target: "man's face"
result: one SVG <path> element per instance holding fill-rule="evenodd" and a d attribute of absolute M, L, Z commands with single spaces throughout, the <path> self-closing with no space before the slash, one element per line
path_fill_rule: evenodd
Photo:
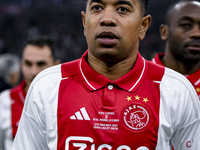
<path fill-rule="evenodd" d="M 194 59 L 199 60 L 200 58 L 200 3 L 193 2 L 189 2 L 187 3 L 183 3 L 180 5 L 178 5 L 174 13 L 173 17 L 171 21 L 171 25 L 169 27 L 168 39 L 169 47 L 170 51 L 174 54 L 176 58 L 181 59 Z"/>
<path fill-rule="evenodd" d="M 54 65 L 54 61 L 52 56 L 51 51 L 48 46 L 40 47 L 38 47 L 30 44 L 26 46 L 23 53 L 22 62 L 22 72 L 25 80 L 28 86 L 29 86 L 32 81 L 38 73 L 47 68 Z"/>
<path fill-rule="evenodd" d="M 82 17 L 84 28 L 84 34 L 87 40 L 89 53 L 95 57 L 101 60 L 108 61 L 120 61 L 132 57 L 133 55 L 137 55 L 139 40 L 142 40 L 150 23 L 151 18 L 150 16 L 142 17 L 141 7 L 138 0 L 88 0 L 87 3 L 86 13 L 82 11 Z"/>

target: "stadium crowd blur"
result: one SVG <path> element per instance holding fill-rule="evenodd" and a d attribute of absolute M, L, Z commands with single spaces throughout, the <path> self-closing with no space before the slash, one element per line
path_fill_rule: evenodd
<path fill-rule="evenodd" d="M 21 51 L 23 44 L 29 36 L 33 36 L 39 34 L 52 36 L 56 42 L 57 51 L 57 55 L 61 60 L 63 62 L 69 61 L 80 57 L 84 52 L 87 48 L 85 38 L 83 34 L 83 30 L 80 11 L 85 9 L 85 0 L 1 0 L 0 3 L 0 54 L 5 53 L 11 53 L 16 54 L 20 56 Z M 164 47 L 163 42 L 160 38 L 159 31 L 159 26 L 162 21 L 165 12 L 168 6 L 176 0 L 150 0 L 149 5 L 149 12 L 153 18 L 152 23 L 146 37 L 141 43 L 140 48 L 140 52 L 142 56 L 149 60 L 153 57 L 156 52 L 160 52 L 164 51 Z"/>

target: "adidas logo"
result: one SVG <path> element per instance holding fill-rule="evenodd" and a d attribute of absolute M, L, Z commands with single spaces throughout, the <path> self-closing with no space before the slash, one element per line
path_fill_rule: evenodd
<path fill-rule="evenodd" d="M 80 111 L 78 111 L 74 114 L 76 115 L 71 116 L 70 119 L 75 120 L 91 120 L 84 106 L 82 109 L 81 107 Z"/>

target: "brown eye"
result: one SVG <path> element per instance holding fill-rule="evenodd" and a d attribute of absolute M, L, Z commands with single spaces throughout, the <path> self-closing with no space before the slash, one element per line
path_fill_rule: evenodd
<path fill-rule="evenodd" d="M 26 66 L 30 66 L 28 67 L 32 66 L 32 63 L 29 61 L 25 60 L 24 62 Z"/>
<path fill-rule="evenodd" d="M 102 9 L 102 7 L 98 5 L 96 5 L 92 7 L 92 10 L 98 11 Z"/>
<path fill-rule="evenodd" d="M 122 12 L 129 11 L 124 7 L 120 7 L 118 10 Z"/>
<path fill-rule="evenodd" d="M 186 23 L 180 23 L 180 25 L 179 25 L 181 28 L 188 29 L 192 28 L 192 23 L 188 22 L 184 22 Z"/>

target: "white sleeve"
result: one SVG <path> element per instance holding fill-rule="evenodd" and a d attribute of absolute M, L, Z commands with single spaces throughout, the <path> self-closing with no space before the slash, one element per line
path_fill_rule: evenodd
<path fill-rule="evenodd" d="M 175 111 L 174 114 L 170 114 L 173 116 L 171 116 L 172 118 L 175 116 L 179 119 L 175 119 L 177 120 L 172 119 L 176 126 L 178 127 L 174 128 L 177 129 L 172 136 L 172 140 L 171 141 L 173 145 L 175 150 L 178 149 L 190 150 L 194 148 L 194 147 L 198 147 L 198 148 L 194 150 L 200 149 L 200 148 L 198 144 L 200 140 L 200 138 L 196 140 L 196 136 L 199 135 L 200 131 L 199 129 L 200 125 L 200 104 L 199 99 L 195 90 L 191 83 L 183 78 L 184 79 L 181 79 L 182 84 L 185 85 L 186 89 L 185 91 L 180 87 L 179 89 L 181 94 L 180 95 L 178 98 L 180 99 L 180 103 L 176 106 L 178 106 Z"/>
<path fill-rule="evenodd" d="M 199 99 L 195 90 L 191 84 L 186 78 L 179 74 L 173 71 L 168 70 L 164 79 L 162 84 L 161 82 L 161 91 L 160 117 L 160 121 L 161 125 L 159 128 L 159 133 L 158 137 L 163 140 L 159 143 L 166 143 L 165 147 L 168 147 L 168 149 L 171 149 L 171 145 L 173 145 L 175 150 L 190 150 L 194 147 L 199 147 L 194 150 L 200 149 L 199 145 L 196 144 L 199 143 L 200 139 L 197 140 L 197 136 L 199 135 L 200 117 L 200 104 Z"/>
<path fill-rule="evenodd" d="M 13 139 L 12 134 L 11 117 L 11 103 L 10 94 L 10 90 L 4 90 L 0 95 L 0 112 L 1 110 L 0 117 L 0 150 L 10 150 L 12 145 Z"/>
<path fill-rule="evenodd" d="M 192 149 L 190 150 L 195 150 L 200 149 L 200 121 L 198 122 L 199 126 L 198 124 L 198 129 L 196 131 L 196 136 L 194 138 L 194 142 L 195 140 L 193 147 L 192 145 Z"/>
<path fill-rule="evenodd" d="M 177 129 L 172 137 L 172 139 L 171 141 L 175 149 L 180 149 L 191 150 L 192 147 L 196 147 L 198 142 L 200 141 L 200 139 L 197 140 L 195 137 L 200 134 L 200 130 L 198 130 L 200 125 L 199 107 L 199 103 L 195 103 L 198 102 L 199 102 L 198 96 L 196 95 L 196 91 L 195 91 L 191 88 L 192 89 L 188 95 L 188 98 L 185 94 L 185 101 L 183 105 L 181 103 L 179 107 L 183 107 L 182 108 L 178 108 L 175 113 L 179 115 L 174 115 L 176 114 L 173 115 L 177 117 L 179 116 L 179 119 L 175 120 L 174 121 L 177 126 Z M 180 116 L 178 111 L 182 112 L 182 114 L 180 114 Z M 196 149 L 194 150 L 200 149 L 200 147 L 199 147 Z"/>
<path fill-rule="evenodd" d="M 57 74 L 52 73 L 51 69 L 39 74 L 34 80 L 29 88 L 25 101 L 25 103 L 20 121 L 18 130 L 16 135 L 12 146 L 12 150 L 53 150 L 57 148 L 57 106 L 58 92 L 61 75 L 58 66 L 57 68 L 59 73 Z M 53 71 L 55 70 L 57 69 L 53 69 Z"/>

